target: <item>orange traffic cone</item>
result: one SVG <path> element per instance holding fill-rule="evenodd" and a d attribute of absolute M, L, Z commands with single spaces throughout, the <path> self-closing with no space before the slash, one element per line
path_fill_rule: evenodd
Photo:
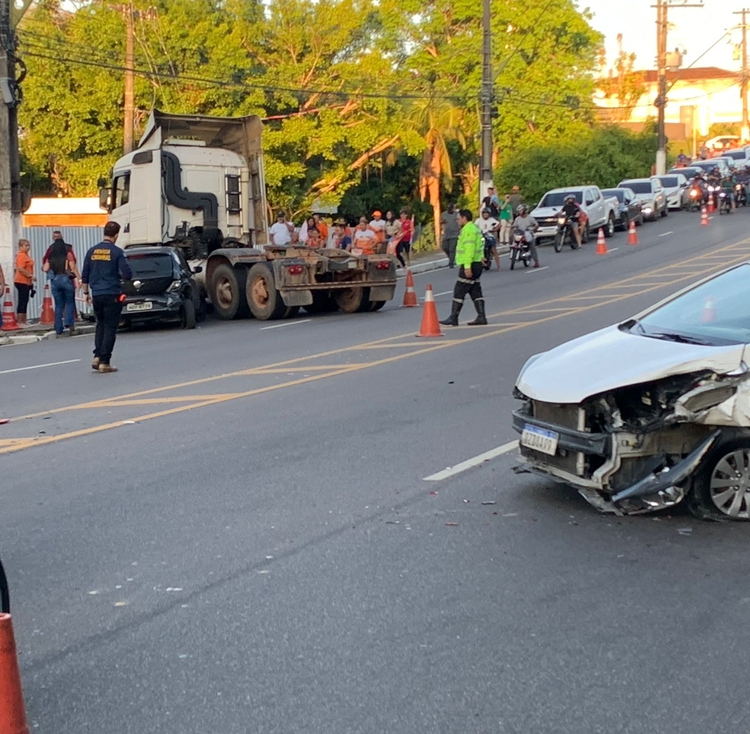
<path fill-rule="evenodd" d="M 700 222 L 702 226 L 709 226 L 710 222 L 708 215 L 707 209 L 705 205 L 703 205 L 701 211 L 701 222 Z"/>
<path fill-rule="evenodd" d="M 713 193 L 711 193 L 710 195 L 709 193 L 708 208 L 708 212 L 709 214 L 714 212 L 715 210 Z"/>
<path fill-rule="evenodd" d="M 631 219 L 629 226 L 628 234 L 628 238 L 627 245 L 638 245 L 639 241 L 635 221 Z"/>
<path fill-rule="evenodd" d="M 418 307 L 418 300 L 416 294 L 413 276 L 411 270 L 409 269 L 406 274 L 406 284 L 402 307 Z"/>
<path fill-rule="evenodd" d="M 418 337 L 439 337 L 443 336 L 440 328 L 436 306 L 433 294 L 432 287 L 429 283 L 426 288 L 421 326 Z"/>
<path fill-rule="evenodd" d="M 15 641 L 10 614 L 2 613 L 0 617 L 0 734 L 29 734 L 23 696 Z"/>
<path fill-rule="evenodd" d="M 2 309 L 2 325 L 0 328 L 1 331 L 14 331 L 19 330 L 9 286 L 6 286 Z"/>
<path fill-rule="evenodd" d="M 598 234 L 597 242 L 595 251 L 597 255 L 604 255 L 608 254 L 608 251 L 603 230 L 604 229 L 600 228 Z"/>
<path fill-rule="evenodd" d="M 53 309 L 51 293 L 49 283 L 45 283 L 41 317 L 39 323 L 43 325 L 50 325 L 54 324 L 54 309 Z"/>

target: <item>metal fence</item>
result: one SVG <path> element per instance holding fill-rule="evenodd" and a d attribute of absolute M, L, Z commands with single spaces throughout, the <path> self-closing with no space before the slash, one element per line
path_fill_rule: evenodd
<path fill-rule="evenodd" d="M 72 245 L 78 262 L 79 271 L 82 267 L 85 255 L 89 248 L 102 241 L 103 233 L 102 228 L 96 227 L 43 227 L 36 226 L 22 228 L 22 238 L 29 240 L 31 244 L 31 250 L 30 254 L 35 264 L 35 274 L 37 278 L 36 297 L 29 300 L 28 319 L 36 319 L 40 316 L 44 291 L 44 285 L 47 279 L 46 275 L 42 270 L 42 262 L 44 254 L 52 241 L 52 234 L 56 229 L 60 230 L 66 243 Z M 82 293 L 79 289 L 76 293 L 76 308 L 80 314 L 92 314 L 91 308 L 83 299 Z"/>

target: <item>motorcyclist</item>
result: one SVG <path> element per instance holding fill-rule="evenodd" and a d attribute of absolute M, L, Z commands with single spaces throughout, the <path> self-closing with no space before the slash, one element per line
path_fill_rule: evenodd
<path fill-rule="evenodd" d="M 567 195 L 560 213 L 570 220 L 572 230 L 578 246 L 580 248 L 582 244 L 580 221 L 583 212 L 574 195 Z"/>
<path fill-rule="evenodd" d="M 530 252 L 534 261 L 534 268 L 539 268 L 539 261 L 536 247 L 534 233 L 538 230 L 539 226 L 535 219 L 529 215 L 528 205 L 522 203 L 517 210 L 517 216 L 513 223 L 514 230 L 518 229 L 522 231 Z"/>
<path fill-rule="evenodd" d="M 695 188 L 700 192 L 700 196 L 696 199 L 695 203 L 698 205 L 704 204 L 707 199 L 707 184 L 701 172 L 697 172 L 693 178 L 690 185 L 691 189 Z"/>
<path fill-rule="evenodd" d="M 735 177 L 730 173 L 730 174 L 722 178 L 720 184 L 721 191 L 730 203 L 732 212 L 736 209 L 735 190 Z"/>
<path fill-rule="evenodd" d="M 745 201 L 747 201 L 748 189 L 748 185 L 750 182 L 750 171 L 747 166 L 744 166 L 739 169 L 736 174 L 736 182 L 741 188 L 740 197 Z M 741 203 L 738 200 L 737 203 Z"/>
<path fill-rule="evenodd" d="M 490 252 L 490 257 L 494 257 L 495 262 L 499 271 L 500 269 L 500 260 L 497 248 L 497 238 L 499 223 L 497 219 L 492 216 L 490 209 L 484 208 L 481 213 L 480 217 L 476 219 L 475 223 L 484 237 Z M 487 269 L 490 268 L 491 263 L 487 262 Z"/>

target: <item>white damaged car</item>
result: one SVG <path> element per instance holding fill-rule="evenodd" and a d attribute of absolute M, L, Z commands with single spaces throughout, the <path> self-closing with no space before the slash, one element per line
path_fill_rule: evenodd
<path fill-rule="evenodd" d="M 627 515 L 670 507 L 685 500 L 696 515 L 707 518 L 750 520 L 750 277 L 750 263 L 744 263 L 692 285 L 629 320 L 579 338 L 530 358 L 521 370 L 513 392 L 523 405 L 513 413 L 513 427 L 520 435 L 521 466 L 516 471 L 533 471 L 576 487 L 587 500 L 601 510 Z"/>

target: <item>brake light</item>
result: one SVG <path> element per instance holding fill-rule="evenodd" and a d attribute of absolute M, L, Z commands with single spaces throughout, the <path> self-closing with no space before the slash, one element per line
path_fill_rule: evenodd
<path fill-rule="evenodd" d="M 291 265 L 287 268 L 290 275 L 301 275 L 304 271 L 304 267 L 301 265 Z"/>
<path fill-rule="evenodd" d="M 377 270 L 389 270 L 391 267 L 391 263 L 388 261 L 378 261 L 375 266 Z"/>

